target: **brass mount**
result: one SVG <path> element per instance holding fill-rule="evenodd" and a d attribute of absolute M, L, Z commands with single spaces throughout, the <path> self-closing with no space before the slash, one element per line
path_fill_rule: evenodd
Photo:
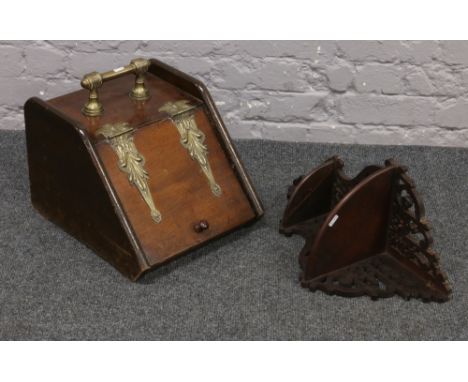
<path fill-rule="evenodd" d="M 89 90 L 89 96 L 87 101 L 82 109 L 83 114 L 90 117 L 94 117 L 102 115 L 104 109 L 99 99 L 98 90 L 102 85 L 105 82 L 128 73 L 135 73 L 135 83 L 133 88 L 129 94 L 130 98 L 137 101 L 144 101 L 150 98 L 150 94 L 145 84 L 144 77 L 149 67 L 150 61 L 142 58 L 138 58 L 131 61 L 129 65 L 101 73 L 93 72 L 85 75 L 81 82 L 81 86 L 85 89 Z"/>

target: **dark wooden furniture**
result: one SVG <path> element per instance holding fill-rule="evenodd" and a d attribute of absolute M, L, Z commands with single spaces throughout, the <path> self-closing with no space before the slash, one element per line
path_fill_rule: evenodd
<path fill-rule="evenodd" d="M 218 112 L 205 86 L 197 80 L 155 59 L 148 61 L 146 76 L 134 65 L 137 82 L 131 72 L 119 69 L 124 75 L 90 73 L 82 82 L 84 89 L 46 101 L 30 98 L 25 105 L 26 134 L 32 204 L 44 216 L 87 245 L 131 280 L 135 280 L 148 270 L 160 265 L 217 237 L 255 220 L 263 214 L 263 209 Z M 113 79 L 107 83 L 102 83 L 106 76 Z M 130 98 L 129 91 L 139 85 Z"/>
<path fill-rule="evenodd" d="M 384 167 L 368 166 L 352 180 L 342 173 L 343 163 L 338 157 L 333 157 L 307 175 L 295 180 L 288 193 L 288 202 L 280 226 L 280 232 L 286 235 L 299 234 L 305 238 L 305 245 L 299 255 L 299 261 L 302 271 L 300 278 L 301 285 L 313 291 L 321 290 L 329 294 L 348 296 L 368 295 L 374 298 L 392 296 L 396 294 L 408 299 L 412 297 L 442 302 L 449 299 L 451 291 L 448 281 L 439 264 L 439 257 L 431 248 L 432 240 L 429 227 L 424 215 L 423 204 L 416 191 L 413 182 L 406 174 L 407 169 L 388 159 Z"/>

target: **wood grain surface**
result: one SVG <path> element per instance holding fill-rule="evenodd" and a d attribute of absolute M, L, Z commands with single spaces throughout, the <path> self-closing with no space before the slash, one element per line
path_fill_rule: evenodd
<path fill-rule="evenodd" d="M 129 74 L 104 83 L 99 90 L 99 98 L 105 110 L 100 117 L 86 117 L 80 112 L 88 97 L 88 90 L 80 90 L 46 101 L 31 99 L 27 110 L 27 134 L 38 138 L 29 140 L 30 159 L 48 157 L 61 164 L 41 161 L 39 166 L 30 166 L 34 181 L 33 198 L 40 194 L 42 200 L 34 205 L 47 217 L 89 246 L 132 280 L 137 279 L 144 272 L 260 217 L 263 211 L 216 109 L 205 87 L 198 81 L 156 60 L 152 60 L 145 82 L 151 96 L 147 101 L 133 101 L 128 95 L 134 84 L 134 76 Z M 131 133 L 136 150 L 144 157 L 144 166 L 148 176 L 148 185 L 155 205 L 162 215 L 162 221 L 158 223 L 151 218 L 150 210 L 137 187 L 130 182 L 127 174 L 119 168 L 117 155 L 109 141 L 97 132 L 104 124 L 127 123 L 134 129 Z M 165 103 L 188 100 L 197 126 L 203 133 L 208 151 L 208 160 L 215 180 L 223 193 L 218 197 L 212 193 L 208 180 L 198 163 L 181 143 L 181 135 L 169 114 L 158 111 Z M 79 161 L 90 162 L 91 157 L 107 191 L 107 196 L 101 192 L 97 201 L 90 186 L 85 193 L 69 192 L 67 184 L 87 184 L 91 175 L 79 171 L 69 172 L 69 164 Z M 120 225 L 132 246 L 126 254 L 134 259 L 131 270 L 119 259 L 114 259 L 109 249 L 109 242 L 119 248 L 120 239 L 113 234 L 100 236 L 99 226 L 104 224 L 102 218 L 112 216 L 112 225 Z M 87 201 L 105 206 L 106 214 L 101 208 L 87 209 L 89 223 L 75 224 L 82 216 L 78 207 Z M 72 136 L 81 136 L 80 158 L 66 157 L 76 155 L 74 150 L 60 146 Z M 41 192 L 44 186 L 40 180 L 55 179 L 58 175 L 60 180 L 49 194 Z M 54 134 L 48 126 L 55 120 L 67 122 L 57 124 L 61 134 Z M 58 206 L 55 195 L 73 195 Z M 45 123 L 41 123 L 42 115 L 51 115 Z M 85 231 L 88 226 L 93 228 L 92 236 Z"/>
<path fill-rule="evenodd" d="M 134 77 L 131 73 L 105 83 L 102 86 L 99 90 L 99 98 L 104 108 L 103 114 L 99 117 L 88 117 L 82 114 L 81 110 L 87 99 L 88 95 L 88 90 L 80 90 L 49 100 L 50 104 L 56 107 L 66 115 L 77 121 L 89 133 L 91 137 L 98 140 L 103 138 L 94 136 L 95 131 L 107 123 L 127 122 L 133 127 L 137 127 L 163 119 L 167 117 L 166 113 L 158 111 L 160 107 L 169 101 L 188 100 L 194 105 L 200 105 L 202 101 L 178 88 L 170 83 L 148 72 L 145 82 L 150 94 L 150 99 L 144 102 L 131 100 L 128 95 L 134 84 Z"/>
<path fill-rule="evenodd" d="M 210 125 L 203 108 L 199 108 L 195 114 L 198 127 L 205 133 L 209 153 L 208 157 L 215 178 L 222 190 L 222 195 L 218 197 L 212 194 L 209 184 L 198 163 L 190 157 L 189 153 L 180 143 L 180 135 L 171 119 L 166 119 L 138 129 L 134 136 L 134 142 L 137 149 L 145 158 L 145 167 L 149 176 L 149 186 L 156 206 L 162 215 L 162 221 L 156 224 L 151 218 L 149 209 L 136 187 L 129 183 L 127 175 L 118 168 L 116 155 L 109 144 L 102 142 L 98 143 L 96 148 L 119 199 L 136 235 L 139 239 L 151 265 L 160 263 L 175 255 L 183 252 L 253 219 L 255 215 L 245 194 Z M 209 229 L 196 233 L 193 226 L 201 220 L 209 221 Z"/>

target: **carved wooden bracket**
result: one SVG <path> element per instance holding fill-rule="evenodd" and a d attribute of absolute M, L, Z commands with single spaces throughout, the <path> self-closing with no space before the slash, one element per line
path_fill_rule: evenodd
<path fill-rule="evenodd" d="M 451 290 L 449 283 L 439 264 L 439 256 L 431 249 L 432 239 L 428 223 L 424 217 L 424 206 L 415 189 L 413 181 L 406 175 L 407 169 L 390 160 L 385 161 L 385 166 L 367 166 L 352 180 L 342 173 L 343 163 L 338 157 L 332 157 L 310 173 L 295 180 L 289 189 L 287 206 L 280 224 L 280 233 L 287 235 L 298 234 L 305 238 L 305 244 L 299 255 L 299 261 L 302 271 L 300 278 L 301 285 L 313 291 L 322 289 L 325 293 L 351 297 L 368 295 L 374 299 L 399 295 L 407 299 L 420 298 L 425 301 L 446 301 L 450 298 Z"/>

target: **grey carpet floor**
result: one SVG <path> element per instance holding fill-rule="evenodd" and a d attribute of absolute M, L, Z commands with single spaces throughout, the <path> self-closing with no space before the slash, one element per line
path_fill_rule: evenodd
<path fill-rule="evenodd" d="M 131 283 L 88 249 L 35 212 L 30 204 L 23 132 L 0 132 L 0 339 L 21 339 L 174 340 L 271 340 L 441 340 L 468 339 L 468 202 L 468 150 L 452 148 L 406 147 L 285 143 L 261 141 L 238 141 L 237 146 L 266 209 L 265 217 L 254 225 L 231 234 L 146 275 L 138 283 Z M 286 201 L 286 189 L 293 178 L 309 170 L 336 153 L 345 160 L 347 173 L 353 175 L 366 164 L 380 163 L 391 156 L 407 166 L 425 202 L 427 218 L 432 222 L 435 249 L 441 253 L 442 264 L 453 286 L 453 299 L 447 303 L 426 303 L 416 300 L 406 301 L 398 297 L 376 301 L 364 297 L 351 299 L 310 292 L 299 286 L 297 256 L 303 242 L 299 237 L 285 238 L 277 233 L 279 220 Z"/>

